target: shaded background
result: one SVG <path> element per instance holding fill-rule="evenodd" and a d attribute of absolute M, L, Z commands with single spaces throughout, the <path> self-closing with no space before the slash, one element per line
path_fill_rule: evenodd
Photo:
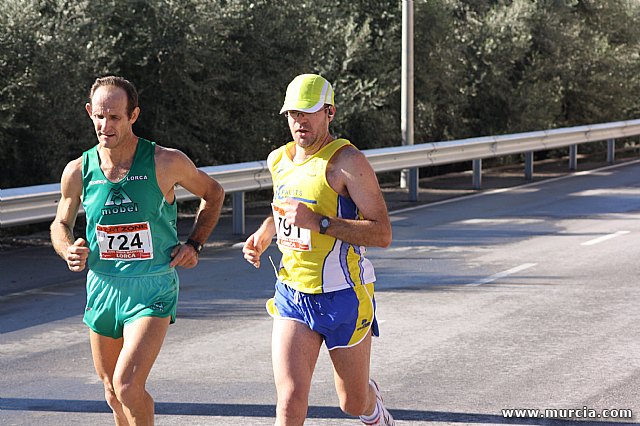
<path fill-rule="evenodd" d="M 130 79 L 139 88 L 142 113 L 134 131 L 165 146 L 180 148 L 201 166 L 265 159 L 269 151 L 290 139 L 285 121 L 277 115 L 289 80 L 299 73 L 320 72 L 335 85 L 338 114 L 333 131 L 352 140 L 360 149 L 400 145 L 401 2 L 397 0 L 193 0 L 181 2 L 168 0 L 125 1 L 3 0 L 0 4 L 0 188 L 57 182 L 66 163 L 97 142 L 84 108 L 94 78 L 113 73 Z M 621 0 L 415 0 L 415 143 L 521 132 L 638 118 L 640 75 L 640 2 Z M 598 149 L 598 144 L 588 144 L 584 150 Z"/>

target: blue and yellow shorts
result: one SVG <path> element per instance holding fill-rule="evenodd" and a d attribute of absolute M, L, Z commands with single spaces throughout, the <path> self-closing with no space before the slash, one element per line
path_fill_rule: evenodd
<path fill-rule="evenodd" d="M 131 277 L 117 277 L 99 274 L 89 270 L 87 277 L 87 302 L 84 315 L 83 322 L 98 334 L 116 339 L 122 337 L 124 326 L 139 318 L 148 316 L 163 317 L 171 316 L 171 323 L 175 323 L 179 285 L 179 280 L 176 270 L 161 274 Z"/>
<path fill-rule="evenodd" d="M 354 346 L 361 342 L 372 329 L 374 337 L 379 335 L 378 325 L 375 314 L 374 284 L 372 283 L 329 293 L 313 294 L 302 293 L 277 280 L 275 287 L 275 296 L 267 301 L 266 308 L 271 317 L 288 319 L 298 321 L 307 325 L 314 331 L 322 335 L 328 349 L 345 348 Z"/>

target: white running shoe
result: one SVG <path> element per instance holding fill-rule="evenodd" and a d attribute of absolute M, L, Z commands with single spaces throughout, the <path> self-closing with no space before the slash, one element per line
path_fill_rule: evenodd
<path fill-rule="evenodd" d="M 383 399 L 380 393 L 379 388 L 377 384 L 374 380 L 370 379 L 370 383 L 374 388 L 376 394 L 376 398 L 379 411 L 378 418 L 372 422 L 368 421 L 364 421 L 361 416 L 360 419 L 365 425 L 372 426 L 395 426 L 395 422 L 392 416 L 384 406 L 383 403 Z"/>

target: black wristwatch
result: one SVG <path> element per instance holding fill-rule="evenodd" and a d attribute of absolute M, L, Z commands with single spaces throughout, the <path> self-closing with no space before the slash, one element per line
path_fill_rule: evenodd
<path fill-rule="evenodd" d="M 329 217 L 325 216 L 324 216 L 320 219 L 319 226 L 319 233 L 321 234 L 325 234 L 327 230 L 330 225 L 330 221 Z"/>
<path fill-rule="evenodd" d="M 203 247 L 204 246 L 200 243 L 190 238 L 185 242 L 185 245 L 189 245 L 193 247 L 198 254 L 200 253 Z"/>

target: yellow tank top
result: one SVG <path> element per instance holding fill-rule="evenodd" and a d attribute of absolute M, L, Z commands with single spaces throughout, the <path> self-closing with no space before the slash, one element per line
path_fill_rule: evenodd
<path fill-rule="evenodd" d="M 354 146 L 346 139 L 337 139 L 327 145 L 302 163 L 295 165 L 287 152 L 296 142 L 291 142 L 274 151 L 270 158 L 269 168 L 272 176 L 274 193 L 273 206 L 275 223 L 278 234 L 278 246 L 283 255 L 277 272 L 279 280 L 298 291 L 306 293 L 325 293 L 374 282 L 375 276 L 372 264 L 365 256 L 365 247 L 350 244 L 325 234 L 289 226 L 283 221 L 278 208 L 286 198 L 292 198 L 305 203 L 313 211 L 325 216 L 352 219 L 362 218 L 353 200 L 339 195 L 329 185 L 326 178 L 326 168 L 329 161 L 338 150 L 347 145 Z"/>

